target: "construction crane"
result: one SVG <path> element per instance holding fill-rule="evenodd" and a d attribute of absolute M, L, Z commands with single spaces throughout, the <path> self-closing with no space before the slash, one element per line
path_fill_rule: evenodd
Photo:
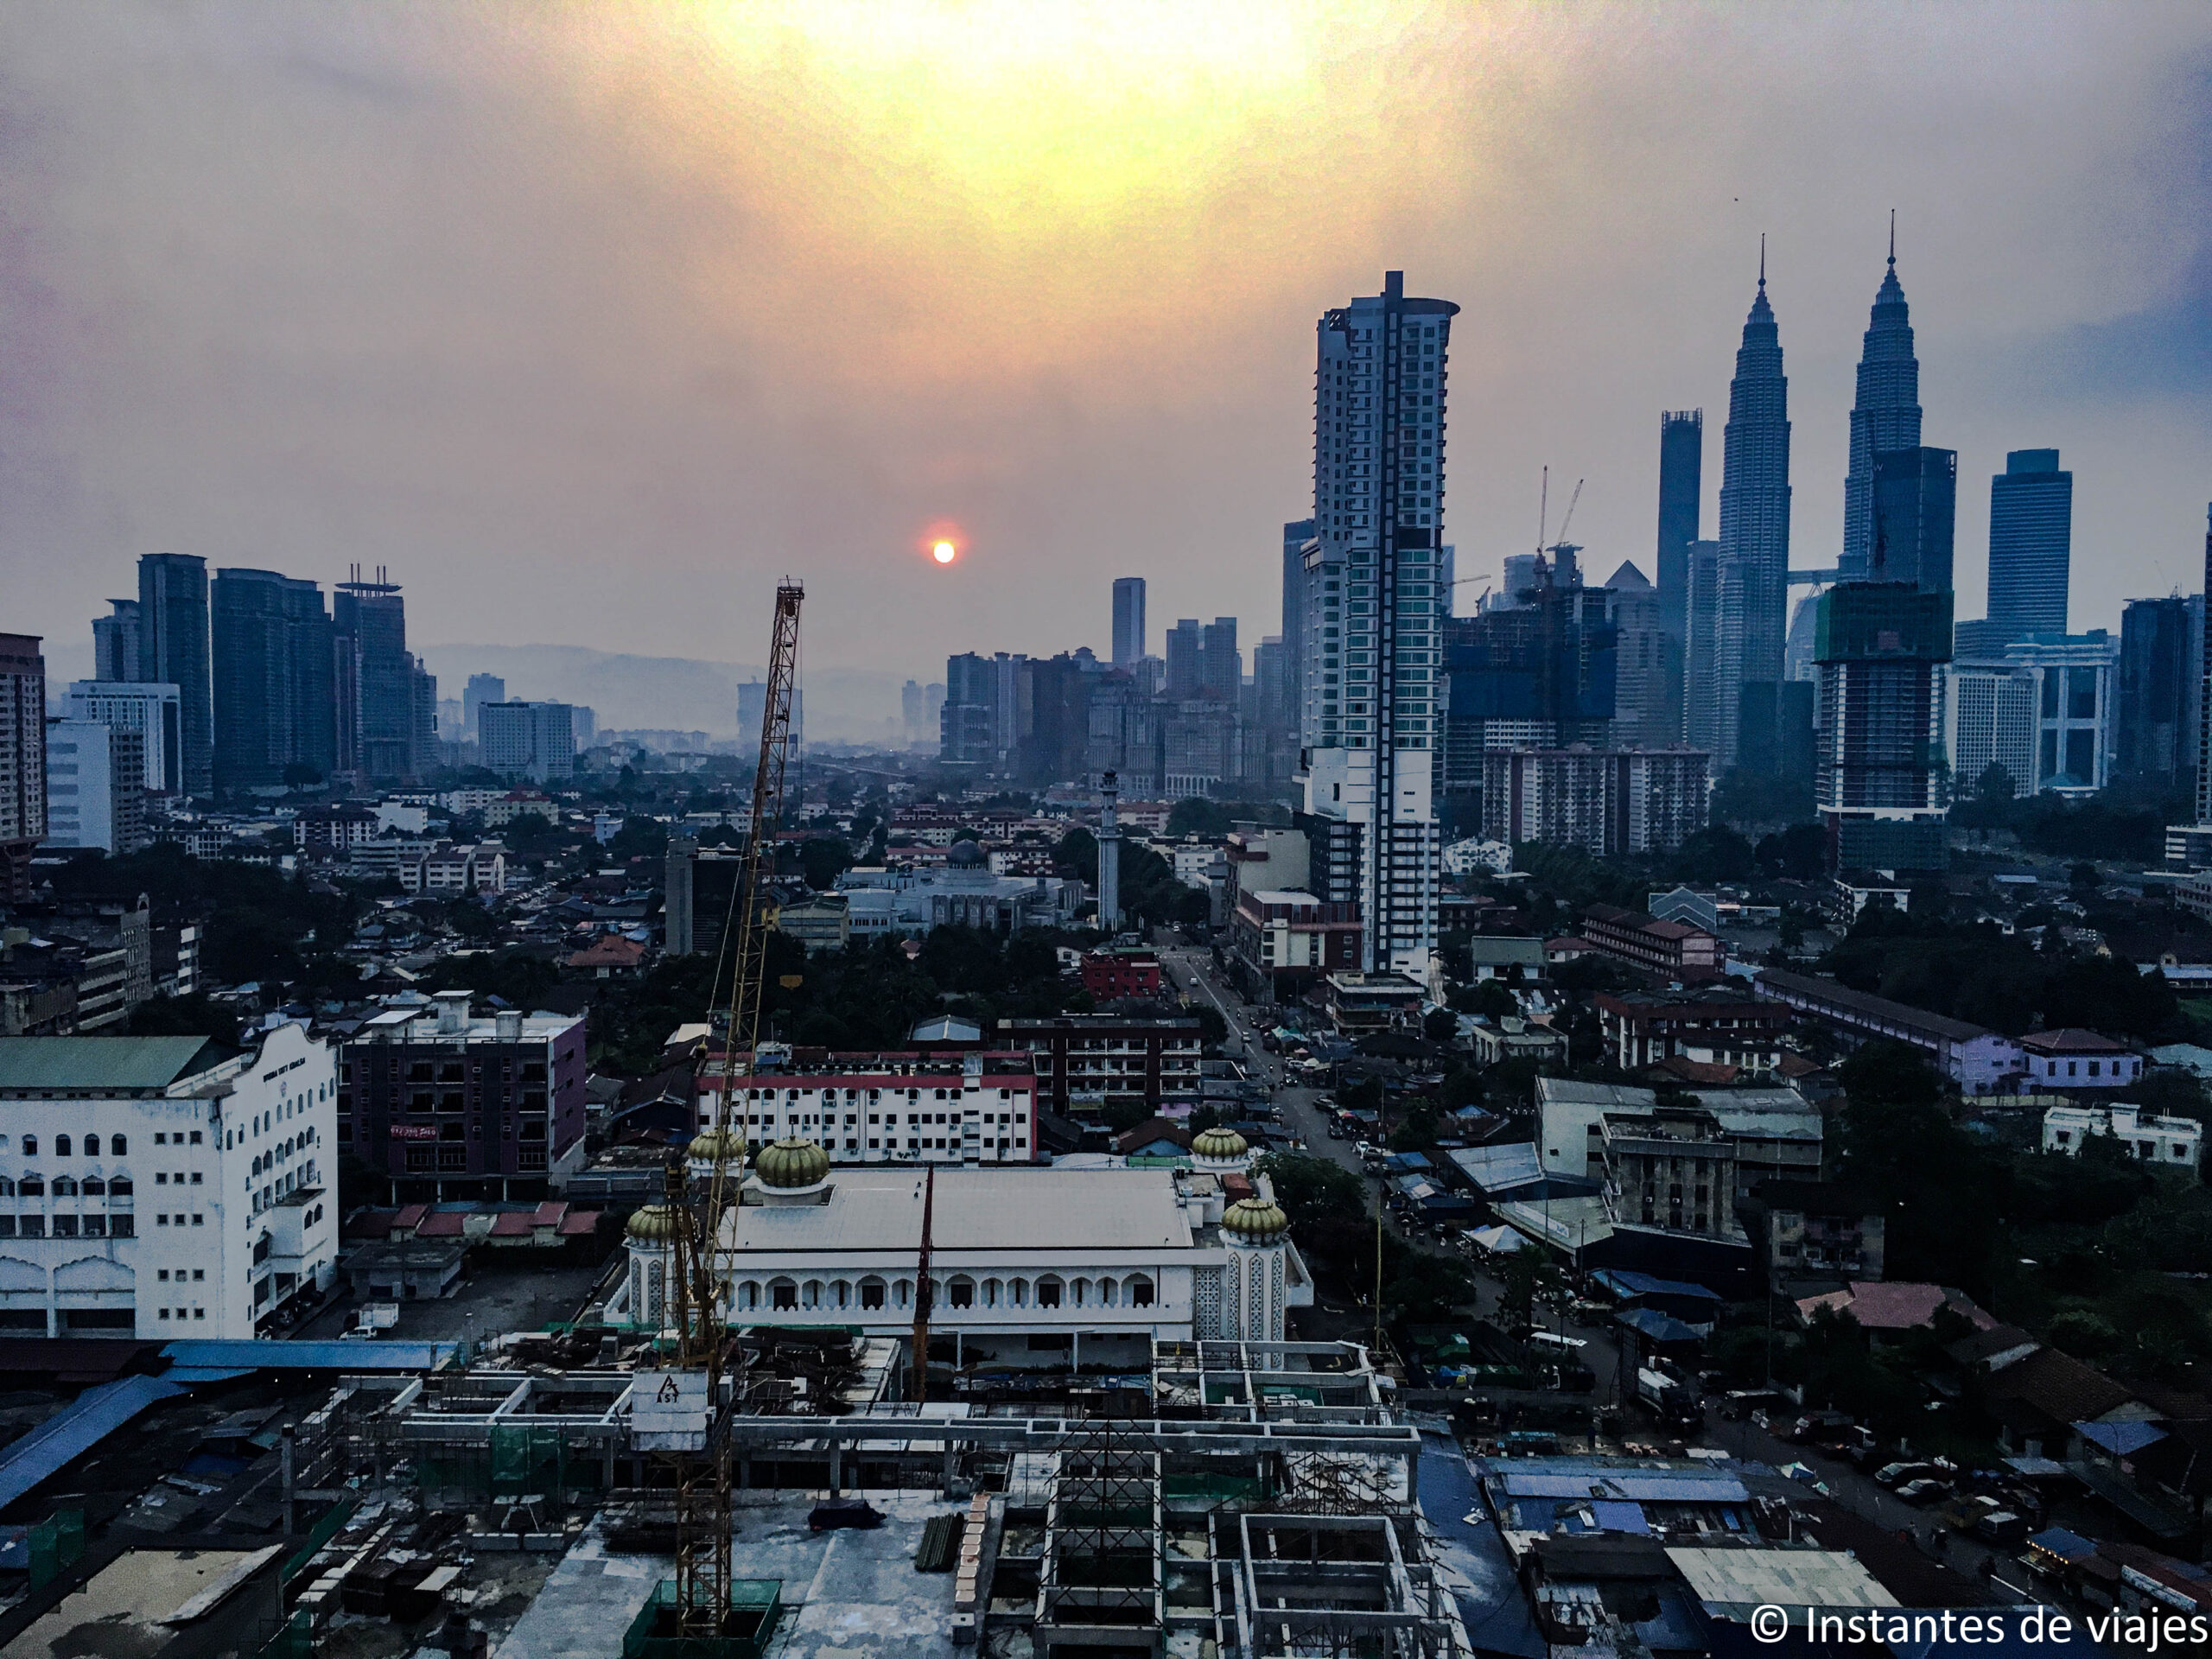
<path fill-rule="evenodd" d="M 695 1057 L 696 1093 L 712 1093 L 717 1103 L 703 1172 L 671 1166 L 669 1178 L 676 1372 L 696 1389 L 702 1382 L 706 1429 L 699 1445 L 676 1452 L 676 1636 L 719 1640 L 730 1634 L 732 1572 L 729 1447 L 721 1395 L 729 1332 L 714 1261 L 722 1220 L 743 1177 L 742 1104 L 735 1100 L 740 1054 L 751 1065 L 761 1036 L 768 929 L 762 920 L 763 883 L 774 874 L 774 850 L 782 824 L 803 587 L 787 577 L 777 588 L 749 827 L 716 970 L 717 987 L 726 962 L 729 984 L 721 1088 L 703 1088 L 711 1062 L 703 1043 Z"/>
<path fill-rule="evenodd" d="M 915 1292 L 915 1315 L 912 1334 L 912 1399 L 918 1405 L 927 1402 L 927 1361 L 930 1318 L 932 1308 L 931 1282 L 933 1213 L 934 1165 L 925 1171 L 921 1230 Z"/>

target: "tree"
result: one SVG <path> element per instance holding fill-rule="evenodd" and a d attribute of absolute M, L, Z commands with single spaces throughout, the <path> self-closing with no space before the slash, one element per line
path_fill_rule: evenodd
<path fill-rule="evenodd" d="M 1210 837 L 1229 834 L 1234 822 L 1229 810 L 1219 804 L 1200 797 L 1186 797 L 1176 802 L 1171 810 L 1166 832 L 1169 836 L 1178 838 L 1191 835 Z"/>
<path fill-rule="evenodd" d="M 1423 1034 L 1428 1041 L 1441 1044 L 1448 1043 L 1455 1038 L 1458 1028 L 1456 1016 L 1448 1009 L 1435 1009 L 1427 1014 L 1423 1019 Z"/>
<path fill-rule="evenodd" d="M 1942 1082 L 1917 1049 L 1898 1042 L 1878 1039 L 1864 1044 L 1836 1070 L 1838 1079 L 1854 1106 L 1922 1109 L 1931 1108 L 1944 1094 Z"/>
<path fill-rule="evenodd" d="M 1518 1014 L 1519 1005 L 1510 990 L 1499 980 L 1485 979 L 1469 986 L 1455 988 L 1450 995 L 1451 1005 L 1459 1011 L 1495 1020 Z"/>
<path fill-rule="evenodd" d="M 1368 1213 L 1367 1194 L 1361 1179 L 1334 1161 L 1302 1153 L 1277 1151 L 1267 1153 L 1254 1161 L 1254 1169 L 1269 1179 L 1277 1203 L 1282 1207 L 1294 1230 L 1315 1225 L 1324 1220 L 1360 1217 Z"/>
<path fill-rule="evenodd" d="M 1682 879 L 1699 881 L 1740 881 L 1752 877 L 1757 867 L 1753 845 L 1739 832 L 1724 823 L 1707 825 L 1685 838 L 1675 859 L 1675 868 Z"/>
<path fill-rule="evenodd" d="M 1789 880 L 1815 880 L 1824 874 L 1827 842 L 1826 827 L 1816 822 L 1797 823 L 1761 837 L 1754 854 L 1758 865 L 1771 875 Z"/>

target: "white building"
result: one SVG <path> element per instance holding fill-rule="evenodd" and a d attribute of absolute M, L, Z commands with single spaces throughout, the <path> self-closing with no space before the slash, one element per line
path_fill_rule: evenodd
<path fill-rule="evenodd" d="M 329 1282 L 339 1251 L 334 1171 L 335 1077 L 333 1052 L 296 1024 L 283 1025 L 238 1055 L 195 1037 L 69 1037 L 0 1039 L 0 1332 L 11 1334 L 251 1338 L 302 1293 Z"/>
<path fill-rule="evenodd" d="M 144 789 L 151 793 L 171 793 L 180 755 L 180 690 L 175 684 L 132 682 L 77 681 L 68 685 L 67 711 L 71 720 L 87 721 L 139 734 L 144 741 Z"/>
<path fill-rule="evenodd" d="M 741 1326 L 837 1323 L 881 1338 L 911 1333 L 925 1205 L 931 1213 L 932 1338 L 952 1337 L 962 1358 L 995 1358 L 1014 1365 L 1143 1363 L 1152 1342 L 1223 1338 L 1282 1341 L 1287 1307 L 1312 1303 L 1313 1284 L 1264 1180 L 1245 1175 L 1245 1143 L 1229 1131 L 1205 1131 L 1193 1145 L 1194 1168 L 938 1170 L 930 1186 L 920 1170 L 834 1169 L 813 1143 L 790 1140 L 765 1150 L 720 1229 L 715 1269 L 732 1322 Z M 671 1211 L 654 1204 L 631 1219 L 628 1271 L 603 1309 L 610 1325 L 656 1331 L 667 1321 Z M 1249 1179 L 1255 1195 L 1232 1200 L 1226 1187 Z"/>
<path fill-rule="evenodd" d="M 567 779 L 573 775 L 576 747 L 575 709 L 562 702 L 512 701 L 482 704 L 478 713 L 481 765 L 502 776 L 538 783 Z"/>
<path fill-rule="evenodd" d="M 1513 853 L 1510 843 L 1470 836 L 1444 848 L 1442 866 L 1448 875 L 1465 876 L 1480 871 L 1499 875 L 1512 874 Z"/>
<path fill-rule="evenodd" d="M 1302 546 L 1301 741 L 1308 758 L 1303 784 L 1307 812 L 1357 829 L 1351 897 L 1361 906 L 1363 968 L 1426 976 L 1437 932 L 1438 831 L 1431 792 L 1434 753 L 1441 740 L 1441 619 L 1449 610 L 1449 589 L 1441 586 L 1447 359 L 1453 302 L 1406 296 L 1402 273 L 1388 272 L 1382 292 L 1325 312 L 1317 326 L 1313 539 Z"/>
<path fill-rule="evenodd" d="M 144 741 L 142 733 L 90 721 L 56 719 L 47 721 L 46 748 L 48 830 L 44 845 L 60 848 L 98 849 L 116 856 L 137 852 L 148 843 L 144 805 Z"/>
<path fill-rule="evenodd" d="M 852 1058 L 835 1070 L 747 1071 L 733 1080 L 738 1096 L 730 1103 L 730 1125 L 755 1146 L 798 1137 L 820 1144 L 835 1163 L 1029 1163 L 1036 1149 L 1036 1079 L 1030 1055 L 970 1053 L 946 1059 L 923 1059 L 906 1054 Z M 700 1075 L 696 1122 L 703 1131 L 719 1121 L 722 1095 L 733 1086 L 716 1060 Z"/>
<path fill-rule="evenodd" d="M 1082 881 L 1060 878 L 1001 876 L 992 874 L 975 842 L 958 842 L 944 868 L 912 870 L 849 869 L 837 879 L 836 890 L 848 898 L 849 935 L 852 938 L 918 937 L 941 925 L 965 925 L 1007 933 L 1031 926 L 1071 927 L 1086 894 Z"/>
<path fill-rule="evenodd" d="M 2050 1107 L 2044 1117 L 2042 1150 L 2075 1155 L 2091 1135 L 2111 1135 L 2128 1154 L 2140 1161 L 2195 1169 L 2200 1162 L 2202 1126 L 2197 1120 L 2145 1114 L 2133 1105 L 2083 1106 L 2069 1104 Z"/>
<path fill-rule="evenodd" d="M 2100 630 L 2080 635 L 2038 634 L 2006 645 L 2001 659 L 1955 661 L 1944 672 L 1944 692 L 1952 772 L 1957 789 L 1969 791 L 1991 763 L 2000 765 L 2012 775 L 2017 793 L 2088 794 L 2104 788 L 2109 779 L 2117 734 L 2117 642 Z"/>

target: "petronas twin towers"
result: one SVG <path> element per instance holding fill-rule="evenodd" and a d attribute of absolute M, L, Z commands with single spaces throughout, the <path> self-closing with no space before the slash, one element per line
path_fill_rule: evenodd
<path fill-rule="evenodd" d="M 1712 752 L 1716 778 L 1740 761 L 1747 696 L 1782 682 L 1787 631 L 1791 499 L 1788 384 L 1776 314 L 1767 296 L 1763 245 L 1758 283 L 1737 354 L 1725 434 L 1718 543 L 1694 543 L 1688 575 L 1685 723 L 1690 744 Z M 1906 301 L 1897 276 L 1893 241 L 1887 272 L 1877 293 L 1858 371 L 1856 403 L 1850 417 L 1850 458 L 1840 574 L 1847 582 L 1891 574 L 1878 557 L 1877 458 L 1919 449 L 1918 368 Z"/>

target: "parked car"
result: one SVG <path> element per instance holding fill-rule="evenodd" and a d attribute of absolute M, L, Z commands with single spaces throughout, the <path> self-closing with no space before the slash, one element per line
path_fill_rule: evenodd
<path fill-rule="evenodd" d="M 2028 1535 L 2030 1524 L 2024 1517 L 2009 1510 L 1999 1510 L 1984 1516 L 1973 1527 L 1974 1535 L 1985 1541 L 1995 1544 L 2006 1544 L 2017 1541 Z"/>
<path fill-rule="evenodd" d="M 1800 1444 L 1816 1446 L 1834 1446 L 1845 1440 L 1854 1427 L 1853 1421 L 1847 1414 L 1830 1411 L 1804 1414 L 1796 1420 L 1786 1438 Z"/>
<path fill-rule="evenodd" d="M 1897 1493 L 1901 1501 L 1918 1507 L 1935 1503 L 1949 1497 L 1954 1489 L 1948 1482 L 1932 1477 L 1922 1477 L 1905 1482 L 1897 1487 Z"/>
<path fill-rule="evenodd" d="M 1892 1462 L 1877 1470 L 1872 1477 L 1878 1485 L 1894 1489 L 1910 1481 L 1936 1475 L 1941 1472 L 1933 1463 L 1907 1459 Z"/>

